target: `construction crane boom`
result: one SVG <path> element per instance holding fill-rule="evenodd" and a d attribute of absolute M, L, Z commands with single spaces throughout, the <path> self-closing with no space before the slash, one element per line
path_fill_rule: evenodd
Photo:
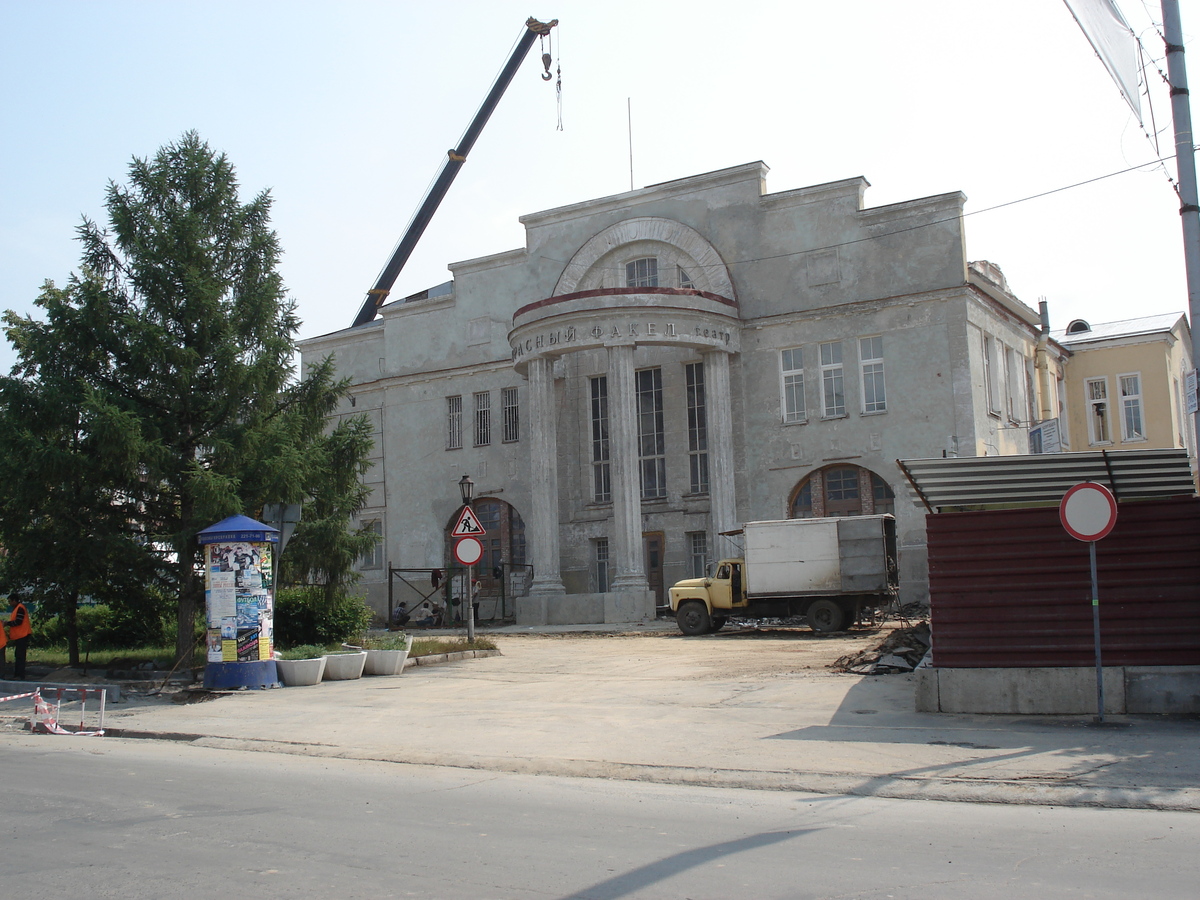
<path fill-rule="evenodd" d="M 546 36 L 558 23 L 557 18 L 544 24 L 530 17 L 525 24 L 525 30 L 483 103 L 463 135 L 457 147 L 449 151 L 440 171 L 413 217 L 392 255 L 367 296 L 351 327 L 355 327 L 373 321 L 379 308 L 386 300 L 398 276 L 462 166 L 466 158 L 535 40 L 540 36 Z M 549 69 L 549 54 L 542 57 L 548 73 Z"/>

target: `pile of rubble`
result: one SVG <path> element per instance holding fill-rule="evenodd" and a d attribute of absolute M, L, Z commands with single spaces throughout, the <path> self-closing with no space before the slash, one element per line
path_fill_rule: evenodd
<path fill-rule="evenodd" d="M 864 675 L 878 675 L 910 672 L 920 665 L 930 652 L 931 642 L 930 629 L 927 621 L 918 623 L 895 630 L 877 647 L 839 658 L 831 667 L 836 671 Z"/>

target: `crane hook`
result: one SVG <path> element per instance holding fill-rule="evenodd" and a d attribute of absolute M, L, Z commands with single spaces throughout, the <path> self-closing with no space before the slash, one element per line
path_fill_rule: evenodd
<path fill-rule="evenodd" d="M 542 80 L 549 81 L 553 79 L 553 76 L 550 72 L 550 68 L 552 60 L 550 53 L 542 53 L 542 62 L 546 71 L 541 76 Z"/>

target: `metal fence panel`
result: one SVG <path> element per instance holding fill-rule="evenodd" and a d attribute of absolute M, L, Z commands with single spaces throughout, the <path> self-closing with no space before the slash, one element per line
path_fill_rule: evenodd
<path fill-rule="evenodd" d="M 1044 508 L 932 514 L 927 519 L 934 666 L 947 667 L 1094 666 L 1089 556 L 1087 545 L 1070 537 L 1059 522 L 1057 506 Z M 1200 665 L 1200 498 L 1181 498 L 1120 503 L 1114 532 L 1097 544 L 1102 658 L 1103 665 Z"/>

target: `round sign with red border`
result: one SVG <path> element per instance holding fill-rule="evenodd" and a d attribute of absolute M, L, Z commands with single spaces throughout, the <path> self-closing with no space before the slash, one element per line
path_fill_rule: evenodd
<path fill-rule="evenodd" d="M 1108 535 L 1115 525 L 1117 517 L 1117 505 L 1113 494 L 1103 485 L 1091 481 L 1073 485 L 1066 493 L 1060 504 L 1060 521 L 1067 532 L 1075 539 L 1086 542 L 1099 541 Z"/>
<path fill-rule="evenodd" d="M 470 536 L 459 538 L 454 545 L 453 552 L 456 559 L 460 564 L 468 566 L 475 565 L 482 558 L 484 549 L 481 541 L 476 538 Z"/>

